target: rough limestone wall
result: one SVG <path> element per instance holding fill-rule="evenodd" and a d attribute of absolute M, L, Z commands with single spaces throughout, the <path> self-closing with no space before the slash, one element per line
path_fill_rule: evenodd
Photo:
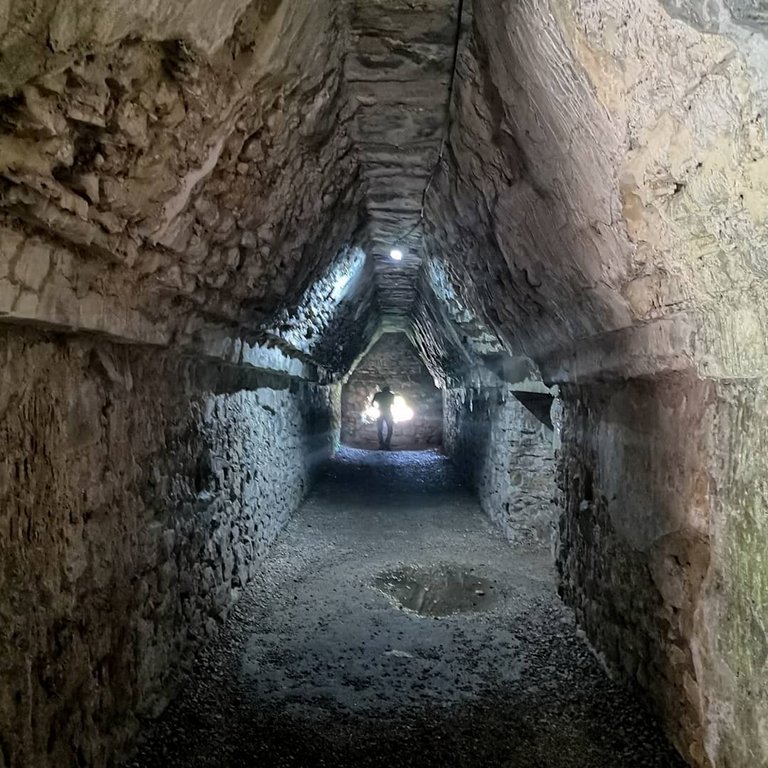
<path fill-rule="evenodd" d="M 733 379 L 765 379 L 768 361 L 766 239 L 768 133 L 765 119 L 768 49 L 763 3 L 735 0 L 477 0 L 470 4 L 455 93 L 454 120 L 445 156 L 448 168 L 436 174 L 427 199 L 425 241 L 435 257 L 443 257 L 463 303 L 489 322 L 515 354 L 525 353 L 538 362 L 545 380 L 565 386 L 566 421 L 561 479 L 565 511 L 560 558 L 564 597 L 574 605 L 596 648 L 648 690 L 678 746 L 693 765 L 739 768 L 768 765 L 768 703 L 765 698 L 768 606 L 764 557 L 766 529 L 764 386 Z"/>
<path fill-rule="evenodd" d="M 12 768 L 82 765 L 100 768 L 129 746 L 139 717 L 155 715 L 168 701 L 176 674 L 198 644 L 213 632 L 258 566 L 267 548 L 307 490 L 315 467 L 331 451 L 329 390 L 262 374 L 201 364 L 166 353 L 3 329 L 0 333 L 0 691 L 0 766 Z"/>
<path fill-rule="evenodd" d="M 426 199 L 425 245 L 435 257 L 444 260 L 463 301 L 500 334 L 512 352 L 532 357 L 558 381 L 589 362 L 599 344 L 603 369 L 633 366 L 650 376 L 661 368 L 686 369 L 692 357 L 707 376 L 763 376 L 768 359 L 765 267 L 768 134 L 766 123 L 768 40 L 761 3 L 719 0 L 477 0 L 465 5 L 465 26 L 457 69 L 453 119 L 444 167 L 436 174 Z"/>
<path fill-rule="evenodd" d="M 384 383 L 388 383 L 395 394 L 402 395 L 414 412 L 414 418 L 408 422 L 402 422 L 395 425 L 392 446 L 393 450 L 421 450 L 439 448 L 442 443 L 443 419 L 442 395 L 412 345 L 403 334 L 385 334 L 374 346 L 343 387 L 342 396 L 342 442 L 349 446 L 368 449 L 378 448 L 377 423 L 366 423 L 362 417 L 373 395 Z"/>
<path fill-rule="evenodd" d="M 444 401 L 445 423 L 445 450 L 478 494 L 482 508 L 502 529 L 509 540 L 513 543 L 550 545 L 556 513 L 555 498 L 553 433 L 514 397 L 510 388 L 504 386 L 498 388 L 446 390 Z"/>
<path fill-rule="evenodd" d="M 285 0 L 164 0 L 107 0 L 61 4 L 53 0 L 16 0 L 0 3 L 0 237 L 11 241 L 0 249 L 0 313 L 20 322 L 30 320 L 63 329 L 82 328 L 149 343 L 179 341 L 211 326 L 245 326 L 253 338 L 269 327 L 276 311 L 295 308 L 310 287 L 348 259 L 362 213 L 363 192 L 349 124 L 354 117 L 342 66 L 349 46 L 348 4 L 324 0 L 299 4 Z M 314 302 L 314 316 L 294 318 L 295 333 L 313 345 L 334 320 L 335 301 Z M 345 343 L 367 345 L 366 323 L 359 323 L 346 339 L 337 333 L 327 362 L 346 370 L 358 349 L 345 361 Z M 32 236 L 37 240 L 19 250 L 20 241 Z M 22 263 L 17 275 L 12 264 L 18 257 Z M 366 292 L 356 302 L 367 304 Z"/>
<path fill-rule="evenodd" d="M 564 407 L 559 483 L 563 498 L 558 563 L 563 597 L 575 610 L 590 639 L 612 667 L 621 669 L 646 691 L 663 718 L 672 741 L 693 766 L 711 766 L 705 754 L 706 699 L 710 694 L 702 684 L 699 649 L 710 645 L 700 609 L 703 587 L 710 565 L 710 507 L 711 477 L 708 466 L 711 447 L 712 385 L 682 374 L 653 380 L 562 387 Z"/>
<path fill-rule="evenodd" d="M 742 381 L 719 382 L 716 387 L 712 468 L 711 561 L 701 613 L 701 621 L 707 632 L 697 644 L 707 720 L 706 749 L 715 765 L 740 768 L 768 765 L 768 554 L 768 382 Z"/>
<path fill-rule="evenodd" d="M 768 562 L 765 551 L 768 540 L 768 419 L 768 390 L 764 383 L 743 380 L 717 381 L 698 379 L 692 374 L 678 374 L 651 380 L 562 387 L 564 406 L 559 484 L 563 501 L 558 558 L 562 594 L 607 662 L 642 687 L 665 722 L 670 737 L 689 762 L 698 768 L 746 768 L 768 765 Z"/>

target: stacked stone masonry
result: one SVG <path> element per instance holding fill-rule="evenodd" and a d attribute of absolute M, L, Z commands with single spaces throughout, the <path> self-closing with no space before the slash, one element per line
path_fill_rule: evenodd
<path fill-rule="evenodd" d="M 556 517 L 553 432 L 516 399 L 510 386 L 477 389 L 455 389 L 444 392 L 445 432 L 445 449 L 471 486 L 477 491 L 482 508 L 491 519 L 499 525 L 508 539 L 516 544 L 546 546 L 551 545 Z"/>
<path fill-rule="evenodd" d="M 650 380 L 563 387 L 564 414 L 558 484 L 563 504 L 557 560 L 563 597 L 575 608 L 578 619 L 607 662 L 647 692 L 650 701 L 663 716 L 670 738 L 693 766 L 760 766 L 768 764 L 768 742 L 765 738 L 768 682 L 766 667 L 768 644 L 764 620 L 767 609 L 764 506 L 768 498 L 765 468 L 765 388 L 744 381 L 718 382 L 699 380 L 687 373 Z M 637 470 L 627 475 L 627 464 Z"/>
<path fill-rule="evenodd" d="M 159 713 L 172 693 L 174 680 L 197 646 L 217 630 L 239 592 L 257 570 L 268 547 L 306 492 L 315 471 L 332 449 L 332 390 L 229 368 L 201 364 L 176 355 L 2 329 L 0 333 L 0 523 L 0 764 L 6 768 L 82 765 L 107 766 L 132 742 L 138 719 Z"/>

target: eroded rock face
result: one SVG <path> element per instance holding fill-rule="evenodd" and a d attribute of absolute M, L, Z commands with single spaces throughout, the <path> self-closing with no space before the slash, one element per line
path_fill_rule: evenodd
<path fill-rule="evenodd" d="M 237 324 L 240 332 L 255 332 L 278 308 L 295 305 L 350 241 L 360 222 L 357 163 L 345 125 L 351 117 L 341 67 L 347 33 L 338 4 L 302 6 L 257 2 L 247 7 L 243 2 L 224 4 L 209 26 L 199 22 L 199 7 L 173 3 L 158 15 L 143 7 L 95 7 L 90 10 L 39 8 L 29 32 L 54 40 L 53 47 L 27 68 L 22 60 L 1 86 L 13 92 L 5 99 L 0 134 L 0 208 L 6 212 L 6 263 L 16 259 L 16 233 L 34 234 L 41 247 L 60 254 L 48 272 L 2 283 L 0 312 L 63 326 L 90 327 L 129 339 L 166 341 L 193 332 L 202 324 Z M 108 302 L 117 317 L 113 326 L 79 310 L 83 300 Z M 14 22 L 0 40 L 6 62 L 21 32 Z M 67 15 L 77 38 L 60 41 L 56 36 Z M 82 41 L 89 21 L 97 33 Z"/>
<path fill-rule="evenodd" d="M 696 367 L 712 375 L 752 375 L 765 368 L 764 281 L 759 255 L 764 252 L 765 93 L 759 69 L 768 59 L 760 12 L 743 3 L 647 2 L 639 10 L 625 0 L 465 3 L 450 133 L 445 118 L 458 20 L 451 2 L 308 5 L 230 1 L 201 25 L 198 4 L 171 4 L 155 15 L 144 3 L 66 11 L 50 2 L 25 15 L 20 3 L 3 16 L 4 104 L 0 200 L 9 225 L 70 251 L 68 268 L 85 287 L 73 296 L 58 265 L 46 276 L 57 285 L 47 289 L 40 275 L 1 286 L 2 311 L 14 316 L 74 326 L 100 316 L 98 301 L 107 301 L 121 318 L 114 330 L 146 340 L 184 339 L 213 323 L 258 334 L 278 310 L 289 310 L 350 246 L 371 248 L 377 297 L 360 296 L 360 308 L 400 320 L 423 317 L 432 297 L 419 298 L 420 234 L 435 262 L 447 261 L 463 304 L 498 333 L 511 351 L 538 359 L 559 379 L 581 369 L 577 360 L 561 371 L 562 356 L 614 333 L 593 367 L 623 366 L 629 349 L 638 372 Z M 407 256 L 400 265 L 388 260 L 388 248 L 400 244 Z M 723 296 L 749 296 L 746 308 L 733 309 Z M 426 188 L 426 223 L 415 230 Z M 77 312 L 87 289 L 90 311 Z M 443 317 L 437 333 L 451 334 Z"/>
<path fill-rule="evenodd" d="M 452 262 L 468 305 L 484 316 L 511 346 L 545 363 L 571 353 L 577 343 L 589 352 L 593 339 L 611 333 L 610 348 L 600 353 L 592 368 L 631 364 L 639 369 L 645 357 L 647 373 L 696 365 L 707 374 L 755 375 L 765 371 L 765 227 L 765 89 L 759 42 L 706 34 L 670 16 L 658 2 L 630 3 L 619 0 L 567 2 L 475 3 L 461 59 L 449 158 L 428 196 L 433 251 Z M 645 326 L 660 326 L 651 340 Z"/>

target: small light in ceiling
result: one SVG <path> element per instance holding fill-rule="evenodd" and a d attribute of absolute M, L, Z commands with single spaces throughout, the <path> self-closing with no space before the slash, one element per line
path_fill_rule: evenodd
<path fill-rule="evenodd" d="M 398 261 L 402 260 L 403 256 L 403 254 L 401 250 L 397 249 L 392 249 L 390 252 L 390 256 L 393 260 Z"/>

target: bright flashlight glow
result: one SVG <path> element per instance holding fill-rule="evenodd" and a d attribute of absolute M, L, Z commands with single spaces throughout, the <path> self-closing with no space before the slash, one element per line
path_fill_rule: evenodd
<path fill-rule="evenodd" d="M 401 250 L 397 249 L 393 249 L 392 251 L 391 249 L 390 255 L 392 259 L 398 261 L 402 260 L 403 256 L 403 254 Z"/>
<path fill-rule="evenodd" d="M 412 420 L 414 416 L 414 412 L 407 404 L 402 396 L 396 396 L 394 401 L 392 410 L 393 414 L 393 419 L 395 423 L 406 422 Z"/>
<path fill-rule="evenodd" d="M 404 398 L 400 395 L 396 395 L 393 403 L 392 410 L 393 422 L 398 423 L 406 422 L 414 419 L 414 411 L 408 405 Z M 376 421 L 379 417 L 380 413 L 378 404 L 372 404 L 366 410 L 364 414 L 365 418 L 368 422 Z"/>

